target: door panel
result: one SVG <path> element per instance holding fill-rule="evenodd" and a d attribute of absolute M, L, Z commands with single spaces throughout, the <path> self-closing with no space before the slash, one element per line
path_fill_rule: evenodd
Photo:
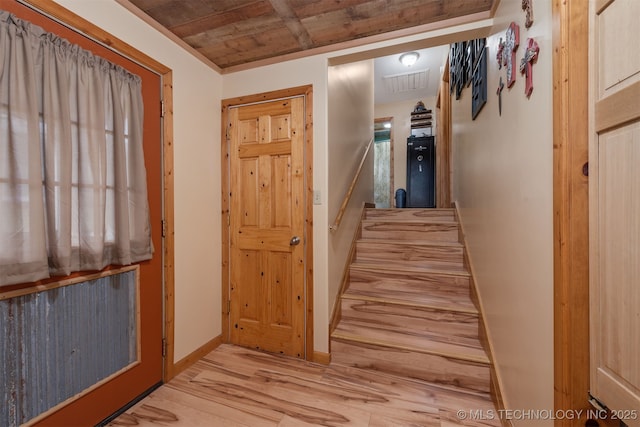
<path fill-rule="evenodd" d="M 232 108 L 229 112 L 230 122 L 230 189 L 231 197 L 230 232 L 230 341 L 237 344 L 304 358 L 305 259 L 304 254 L 304 215 L 305 209 L 304 186 L 304 97 L 283 100 Z M 302 244 L 290 244 L 295 236 Z"/>
<path fill-rule="evenodd" d="M 599 325 L 602 345 L 598 357 L 601 363 L 597 371 L 598 381 L 616 381 L 639 390 L 640 382 L 639 355 L 640 345 L 640 329 L 637 316 L 640 304 L 638 282 L 640 275 L 640 231 L 637 217 L 640 209 L 640 171 L 637 167 L 640 162 L 640 121 L 632 125 L 601 134 L 599 140 L 599 277 L 601 286 L 598 293 L 599 301 L 598 308 L 601 314 Z"/>
<path fill-rule="evenodd" d="M 614 92 L 621 90 L 640 79 L 640 55 L 634 54 L 637 50 L 637 44 L 638 36 L 636 27 L 640 13 L 640 3 L 636 0 L 617 0 L 600 12 L 596 18 L 598 29 L 597 43 L 598 49 L 597 53 L 598 57 L 597 66 L 598 77 L 597 81 L 599 99 L 609 96 Z"/>
<path fill-rule="evenodd" d="M 640 396 L 640 290 L 640 175 L 638 167 L 640 163 L 640 102 L 638 98 L 640 87 L 640 60 L 632 52 L 637 39 L 634 27 L 640 12 L 640 2 L 633 0 L 616 0 L 595 11 L 596 4 L 592 2 L 592 24 L 594 32 L 591 69 L 592 73 L 592 103 L 594 135 L 590 147 L 590 219 L 591 394 L 614 411 L 636 410 L 635 416 L 623 420 L 630 426 L 639 426 Z"/>

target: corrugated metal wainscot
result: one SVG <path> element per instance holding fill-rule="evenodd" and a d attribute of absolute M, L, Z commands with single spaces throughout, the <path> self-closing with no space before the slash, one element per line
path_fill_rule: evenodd
<path fill-rule="evenodd" d="M 138 359 L 137 331 L 138 327 L 137 297 L 138 293 L 137 268 L 131 267 L 122 272 L 107 272 L 96 278 L 76 283 L 69 281 L 46 290 L 0 300 L 0 426 L 17 426 L 35 418 L 61 403 L 91 388 L 100 382 L 135 363 Z"/>

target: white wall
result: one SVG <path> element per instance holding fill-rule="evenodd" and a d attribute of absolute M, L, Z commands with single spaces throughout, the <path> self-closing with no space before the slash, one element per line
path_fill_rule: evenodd
<path fill-rule="evenodd" d="M 175 216 L 175 336 L 174 361 L 178 361 L 221 333 L 220 241 L 221 208 L 220 199 L 220 151 L 219 147 L 220 125 L 221 76 L 112 0 L 55 0 L 58 3 L 148 55 L 173 70 Z"/>
<path fill-rule="evenodd" d="M 418 101 L 422 101 L 427 109 L 431 109 L 432 113 L 433 135 L 436 135 L 435 119 L 436 109 L 436 97 L 425 97 L 420 99 L 375 105 L 374 113 L 376 118 L 389 117 L 393 117 L 393 127 L 394 173 L 394 190 L 401 188 L 406 189 L 406 159 L 407 151 L 406 147 L 407 139 L 411 134 L 411 127 L 410 114 L 414 109 Z M 392 205 L 396 202 L 392 200 Z"/>
<path fill-rule="evenodd" d="M 553 155 L 551 2 L 535 2 L 534 25 L 528 30 L 524 27 L 525 17 L 520 0 L 502 0 L 496 14 L 492 35 L 488 40 L 488 101 L 475 121 L 471 120 L 471 89 L 466 87 L 460 100 L 452 99 L 454 198 L 459 204 L 485 315 L 506 405 L 510 409 L 553 409 L 553 286 L 552 159 Z M 496 92 L 500 75 L 506 81 L 506 69 L 499 70 L 495 57 L 499 40 L 503 38 L 511 21 L 520 24 L 520 47 L 517 51 L 518 66 L 528 37 L 534 37 L 540 48 L 539 58 L 533 69 L 534 90 L 529 100 L 524 95 L 524 78 L 518 71 L 515 86 L 502 92 L 502 117 L 498 113 L 498 99 Z M 514 420 L 514 425 L 553 425 L 552 421 L 537 420 L 533 421 Z"/>
<path fill-rule="evenodd" d="M 333 221 L 341 206 L 346 190 L 350 185 L 363 156 L 367 145 L 373 136 L 374 120 L 373 109 L 374 85 L 373 60 L 367 60 L 358 62 L 328 67 L 328 166 L 330 171 L 328 183 L 330 189 L 336 189 L 328 194 L 328 204 L 329 220 Z M 374 150 L 371 148 L 339 228 L 329 234 L 329 246 L 328 261 L 330 266 L 328 274 L 328 315 L 330 315 L 336 300 L 354 234 L 359 224 L 361 209 L 365 202 L 374 202 L 373 177 Z"/>

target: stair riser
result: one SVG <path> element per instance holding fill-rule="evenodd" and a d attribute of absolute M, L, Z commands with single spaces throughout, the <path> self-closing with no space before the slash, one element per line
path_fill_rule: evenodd
<path fill-rule="evenodd" d="M 376 259 L 365 259 L 355 258 L 352 266 L 363 269 L 368 268 L 378 270 L 377 266 L 380 265 L 386 268 L 391 267 L 397 271 L 402 271 L 408 274 L 450 274 L 468 277 L 468 273 L 463 264 L 457 263 L 451 263 L 439 261 L 412 261 L 398 260 Z"/>
<path fill-rule="evenodd" d="M 365 239 L 384 239 L 388 240 L 395 239 L 420 240 L 431 241 L 454 242 L 458 242 L 459 238 L 458 227 L 456 224 L 445 224 L 439 223 L 435 224 L 423 223 L 362 222 L 362 226 L 361 237 Z"/>
<path fill-rule="evenodd" d="M 341 315 L 343 321 L 363 325 L 371 325 L 378 329 L 383 328 L 392 332 L 401 333 L 409 329 L 414 334 L 422 338 L 436 341 L 456 343 L 463 345 L 474 345 L 478 340 L 478 318 L 477 314 L 434 309 L 408 306 L 370 301 L 365 301 L 343 298 L 341 304 Z"/>
<path fill-rule="evenodd" d="M 412 301 L 417 304 L 422 304 L 441 308 L 445 308 L 454 306 L 460 309 L 464 309 L 475 312 L 476 308 L 468 294 L 461 290 L 456 291 L 445 288 L 432 288 L 425 292 L 424 288 L 419 285 L 410 287 L 405 284 L 401 290 L 392 284 L 381 282 L 372 283 L 368 282 L 357 282 L 351 284 L 348 291 L 348 295 L 352 295 L 364 297 L 373 297 L 390 300 Z"/>
<path fill-rule="evenodd" d="M 400 349 L 386 348 L 386 347 L 332 339 L 331 343 L 332 355 L 332 363 L 368 369 L 383 373 L 396 375 L 426 381 L 460 389 L 488 393 L 490 380 L 489 365 L 428 354 L 416 353 Z"/>
<path fill-rule="evenodd" d="M 366 285 L 371 284 L 372 287 L 383 286 L 390 289 L 395 289 L 401 292 L 416 292 L 423 293 L 445 291 L 450 291 L 455 295 L 464 295 L 469 296 L 469 277 L 467 276 L 406 272 L 380 269 L 380 270 L 354 268 L 350 268 L 350 289 L 361 283 Z"/>
<path fill-rule="evenodd" d="M 356 259 L 364 261 L 367 260 L 383 260 L 392 261 L 396 260 L 421 262 L 432 261 L 454 263 L 462 266 L 463 262 L 463 249 L 459 247 L 436 246 L 416 245 L 407 245 L 382 242 L 358 242 L 356 248 Z"/>
<path fill-rule="evenodd" d="M 367 209 L 365 216 L 366 219 L 399 220 L 416 220 L 423 221 L 427 220 L 432 221 L 455 221 L 455 214 L 453 210 L 430 209 L 426 210 L 404 209 Z"/>
<path fill-rule="evenodd" d="M 459 338 L 457 343 L 454 339 L 407 327 L 401 329 L 382 323 L 372 323 L 352 322 L 343 318 L 338 326 L 332 334 L 334 338 L 346 339 L 356 342 L 361 342 L 414 351 L 420 353 L 433 353 L 459 359 L 474 361 L 480 363 L 489 363 L 479 338 Z"/>

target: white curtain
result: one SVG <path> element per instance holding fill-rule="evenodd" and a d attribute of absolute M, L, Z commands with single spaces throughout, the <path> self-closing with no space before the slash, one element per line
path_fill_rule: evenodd
<path fill-rule="evenodd" d="M 66 275 L 73 271 L 98 270 L 110 264 L 124 265 L 151 258 L 153 247 L 151 240 L 145 166 L 142 146 L 143 106 L 140 78 L 120 67 L 5 11 L 0 11 L 0 285 L 30 282 L 55 275 Z"/>

